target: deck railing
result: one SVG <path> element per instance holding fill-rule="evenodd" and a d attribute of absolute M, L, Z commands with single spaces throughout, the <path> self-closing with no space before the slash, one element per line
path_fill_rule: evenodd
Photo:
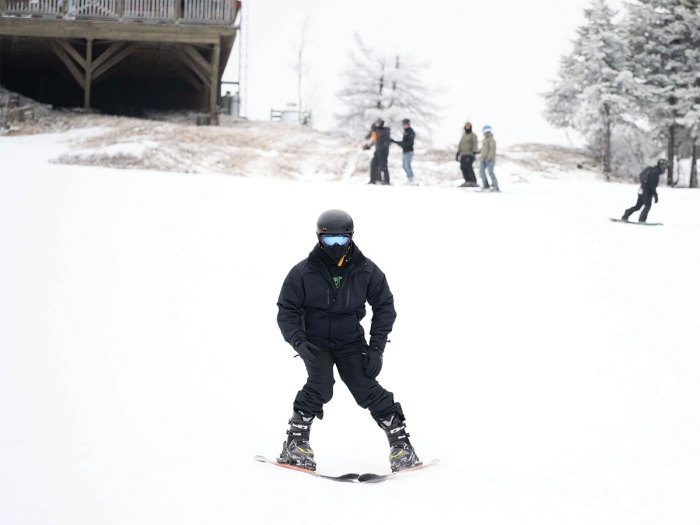
<path fill-rule="evenodd" d="M 63 0 L 5 0 L 4 2 L 0 1 L 0 8 L 2 8 L 2 14 L 13 15 L 48 16 L 63 14 Z"/>
<path fill-rule="evenodd" d="M 130 21 L 140 20 L 154 22 L 173 23 L 224 24 L 233 22 L 239 3 L 234 0 L 0 0 L 0 16 L 41 17 L 73 19 L 106 19 Z"/>
<path fill-rule="evenodd" d="M 68 0 L 67 5 L 67 14 L 76 18 L 119 18 L 119 6 L 117 0 Z"/>
<path fill-rule="evenodd" d="M 168 21 L 176 19 L 176 0 L 124 0 L 124 18 L 143 20 L 149 20 Z"/>
<path fill-rule="evenodd" d="M 205 1 L 197 0 L 184 0 L 184 7 L 183 18 L 188 21 L 197 22 L 209 22 L 214 21 L 225 22 L 230 20 L 232 15 L 232 2 L 229 0 L 209 0 Z"/>

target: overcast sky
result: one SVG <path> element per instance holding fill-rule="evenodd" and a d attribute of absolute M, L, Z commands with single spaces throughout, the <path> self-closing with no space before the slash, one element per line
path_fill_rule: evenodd
<path fill-rule="evenodd" d="M 341 86 L 338 75 L 347 63 L 347 57 L 354 44 L 352 33 L 358 33 L 368 45 L 399 54 L 407 54 L 427 64 L 424 77 L 435 87 L 434 102 L 442 108 L 435 125 L 434 140 L 441 145 L 457 143 L 464 120 L 471 120 L 479 131 L 484 124 L 490 124 L 502 144 L 534 141 L 566 143 L 566 134 L 548 127 L 541 114 L 543 104 L 539 94 L 548 89 L 557 72 L 560 55 L 569 51 L 575 28 L 583 22 L 583 10 L 591 0 L 451 0 L 420 1 L 416 0 L 296 0 L 243 0 L 243 9 L 248 9 L 247 98 L 244 106 L 250 118 L 268 119 L 271 108 L 279 109 L 296 100 L 295 49 L 303 21 L 307 18 L 311 27 L 307 53 L 306 98 L 313 102 L 315 125 L 326 129 L 334 125 L 333 115 L 337 109 L 335 94 Z M 231 59 L 224 79 L 237 79 L 237 60 Z M 619 8 L 617 0 L 610 3 Z"/>

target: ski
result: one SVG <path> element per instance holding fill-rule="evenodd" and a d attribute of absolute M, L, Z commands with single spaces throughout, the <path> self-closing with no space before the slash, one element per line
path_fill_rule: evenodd
<path fill-rule="evenodd" d="M 389 480 L 410 472 L 424 469 L 439 463 L 439 459 L 435 459 L 428 462 L 391 473 L 387 474 L 381 474 L 367 473 L 363 474 L 358 477 L 358 482 L 365 483 L 377 483 Z"/>
<path fill-rule="evenodd" d="M 277 461 L 257 454 L 254 459 L 260 462 L 266 463 L 290 470 L 301 472 L 318 478 L 339 482 L 348 482 L 353 483 L 358 482 L 360 475 L 356 473 L 350 473 L 338 476 L 332 476 L 323 474 L 296 466 L 277 462 Z"/>
<path fill-rule="evenodd" d="M 618 219 L 614 218 L 610 218 L 611 222 L 623 223 L 639 225 L 644 226 L 662 226 L 663 224 L 664 223 L 654 222 L 642 222 L 626 220 Z"/>

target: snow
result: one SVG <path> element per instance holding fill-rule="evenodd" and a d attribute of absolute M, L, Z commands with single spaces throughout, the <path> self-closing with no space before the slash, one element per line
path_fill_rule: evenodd
<path fill-rule="evenodd" d="M 457 163 L 415 159 L 422 187 L 403 186 L 403 173 L 395 170 L 396 187 L 366 186 L 363 176 L 341 176 L 351 159 L 332 142 L 317 142 L 335 155 L 340 171 L 334 179 L 308 171 L 295 179 L 284 173 L 268 173 L 269 160 L 252 155 L 246 177 L 218 174 L 211 168 L 182 173 L 57 164 L 56 159 L 73 151 L 73 144 L 105 133 L 94 128 L 63 134 L 0 138 L 0 498 L 0 522 L 14 525 L 55 524 L 327 523 L 660 524 L 697 524 L 700 421 L 698 410 L 700 359 L 697 352 L 699 192 L 661 188 L 650 218 L 666 224 L 655 229 L 609 222 L 637 199 L 634 185 L 603 183 L 594 173 L 555 165 L 519 151 L 506 152 L 497 167 L 503 194 L 484 194 L 452 188 L 460 181 Z M 335 207 L 346 209 L 355 217 L 357 245 L 387 273 L 399 313 L 380 380 L 404 406 L 413 443 L 422 459 L 440 458 L 439 466 L 379 485 L 335 484 L 252 461 L 255 454 L 276 455 L 284 438 L 293 398 L 305 379 L 302 365 L 282 339 L 276 325 L 276 300 L 284 275 L 313 247 L 315 219 L 322 210 Z M 332 474 L 388 470 L 386 437 L 338 381 L 324 420 L 313 423 L 312 440 L 321 471 Z"/>

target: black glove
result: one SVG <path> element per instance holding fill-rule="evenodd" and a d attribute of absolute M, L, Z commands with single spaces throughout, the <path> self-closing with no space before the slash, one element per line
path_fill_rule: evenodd
<path fill-rule="evenodd" d="M 372 379 L 376 378 L 379 374 L 381 370 L 383 362 L 383 353 L 386 341 L 372 339 L 371 337 L 369 346 L 364 355 L 364 370 L 366 376 Z"/>
<path fill-rule="evenodd" d="M 460 160 L 460 156 L 459 152 L 457 152 L 455 157 L 455 161 L 459 161 Z"/>
<path fill-rule="evenodd" d="M 655 194 L 654 197 L 655 203 L 658 203 L 658 194 Z"/>
<path fill-rule="evenodd" d="M 321 350 L 315 345 L 304 340 L 296 342 L 293 346 L 296 351 L 306 364 L 312 367 L 317 367 L 319 363 L 318 359 L 315 353 Z"/>

